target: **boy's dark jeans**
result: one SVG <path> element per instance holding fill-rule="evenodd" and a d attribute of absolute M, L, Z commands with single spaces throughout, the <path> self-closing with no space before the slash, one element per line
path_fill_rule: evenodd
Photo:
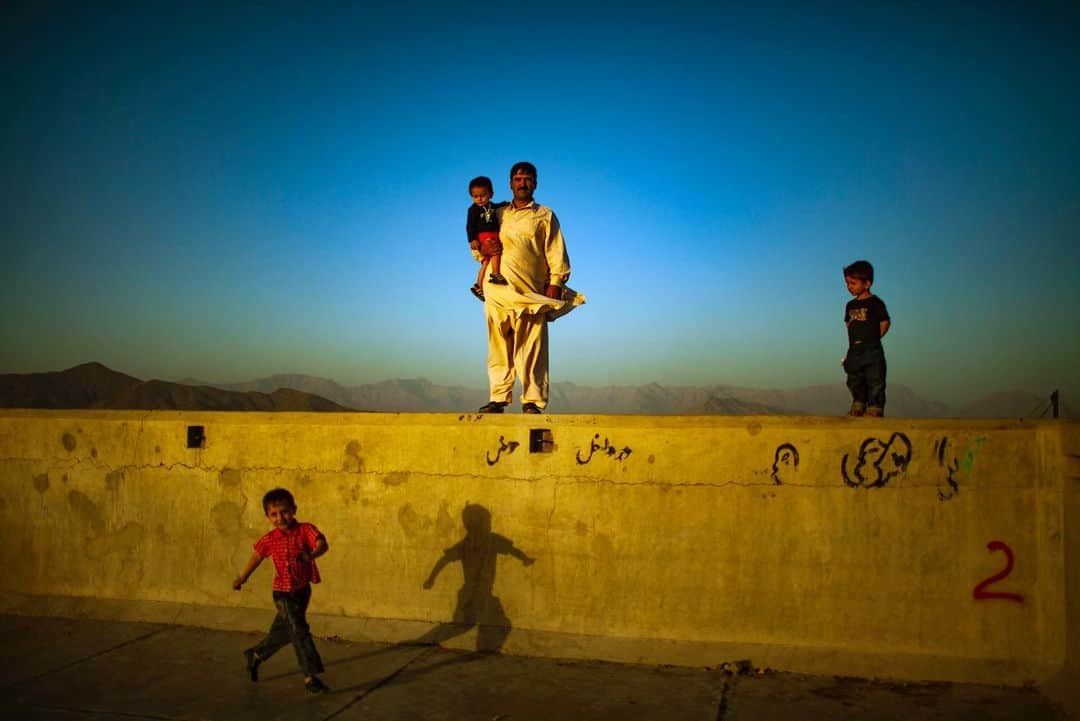
<path fill-rule="evenodd" d="M 844 368 L 847 375 L 847 386 L 851 393 L 854 409 L 875 409 L 883 412 L 886 400 L 886 364 L 882 347 L 878 346 L 857 352 L 853 348 L 849 351 L 844 363 Z"/>
<path fill-rule="evenodd" d="M 272 591 L 277 614 L 266 637 L 252 649 L 262 661 L 267 659 L 287 644 L 292 643 L 301 669 L 307 677 L 324 671 L 323 664 L 312 639 L 306 617 L 306 612 L 311 596 L 311 587 L 307 586 L 294 592 Z"/>

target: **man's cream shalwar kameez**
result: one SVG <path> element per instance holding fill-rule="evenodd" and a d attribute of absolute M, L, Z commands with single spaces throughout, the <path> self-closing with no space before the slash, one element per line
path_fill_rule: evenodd
<path fill-rule="evenodd" d="M 485 299 L 484 305 L 488 334 L 488 369 L 491 401 L 510 403 L 515 378 L 520 377 L 522 384 L 522 403 L 533 403 L 544 409 L 548 399 L 548 342 L 547 323 L 585 302 L 585 297 L 563 286 L 571 270 L 563 236 L 557 218 L 550 208 L 533 202 L 524 208 L 516 208 L 511 204 L 500 210 L 501 220 L 499 235 L 503 247 L 501 270 L 509 285 L 497 285 L 485 280 L 483 288 Z M 550 299 L 544 294 L 549 284 L 562 288 L 562 300 Z"/>

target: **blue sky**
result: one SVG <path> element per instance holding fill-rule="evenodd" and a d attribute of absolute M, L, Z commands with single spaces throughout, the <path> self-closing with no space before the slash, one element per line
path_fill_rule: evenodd
<path fill-rule="evenodd" d="M 537 198 L 560 216 L 574 269 L 571 282 L 590 302 L 552 326 L 552 378 L 583 384 L 730 384 L 779 387 L 843 381 L 843 264 L 869 258 L 895 324 L 885 342 L 891 380 L 930 398 L 958 402 L 995 390 L 1080 390 L 1080 133 L 1080 13 L 1064 4 L 954 3 L 948 11 L 891 4 L 553 3 L 507 7 L 406 2 L 361 8 L 336 3 L 185 7 L 139 4 L 123 9 L 17 3 L 3 24 L 1 164 L 0 373 L 57 370 L 93 359 L 142 378 L 236 381 L 285 372 L 326 376 L 346 384 L 422 376 L 435 382 L 485 387 L 485 334 L 481 305 L 467 292 L 476 272 L 463 236 L 469 177 L 489 174 L 504 199 L 509 165 L 525 158 L 539 167 Z"/>

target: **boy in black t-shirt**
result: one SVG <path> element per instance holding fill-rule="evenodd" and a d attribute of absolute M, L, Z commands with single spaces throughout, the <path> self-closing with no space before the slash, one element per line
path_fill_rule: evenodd
<path fill-rule="evenodd" d="M 859 260 L 846 267 L 843 271 L 847 289 L 856 298 L 846 304 L 845 321 L 848 331 L 849 347 L 842 364 L 847 376 L 847 384 L 852 396 L 852 404 L 847 415 L 880 417 L 884 415 L 886 379 L 886 366 L 881 339 L 888 332 L 891 322 L 884 302 L 870 292 L 874 276 L 873 266 L 867 261 Z"/>

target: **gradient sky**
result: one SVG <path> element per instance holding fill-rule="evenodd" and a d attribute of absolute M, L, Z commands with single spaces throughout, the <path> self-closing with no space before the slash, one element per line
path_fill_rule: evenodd
<path fill-rule="evenodd" d="M 160 4 L 6 4 L 1 30 L 0 191 L 0 373 L 58 370 L 93 359 L 141 378 L 240 381 L 287 371 L 329 377 L 347 385 L 418 375 L 438 383 L 485 387 L 486 338 L 481 305 L 467 292 L 476 274 L 464 237 L 468 178 L 486 173 L 505 200 L 509 166 L 525 158 L 539 167 L 538 196 L 562 221 L 574 270 L 571 282 L 590 302 L 552 326 L 552 380 L 586 384 L 729 384 L 776 387 L 842 382 L 844 287 L 840 269 L 857 257 L 871 260 L 894 324 L 885 342 L 890 378 L 929 398 L 957 403 L 996 390 L 1080 390 L 1080 12 L 1067 4 L 957 3 L 917 10 L 898 3 L 551 3 L 511 6 L 404 2 L 350 9 L 347 2 L 163 9 Z"/>

